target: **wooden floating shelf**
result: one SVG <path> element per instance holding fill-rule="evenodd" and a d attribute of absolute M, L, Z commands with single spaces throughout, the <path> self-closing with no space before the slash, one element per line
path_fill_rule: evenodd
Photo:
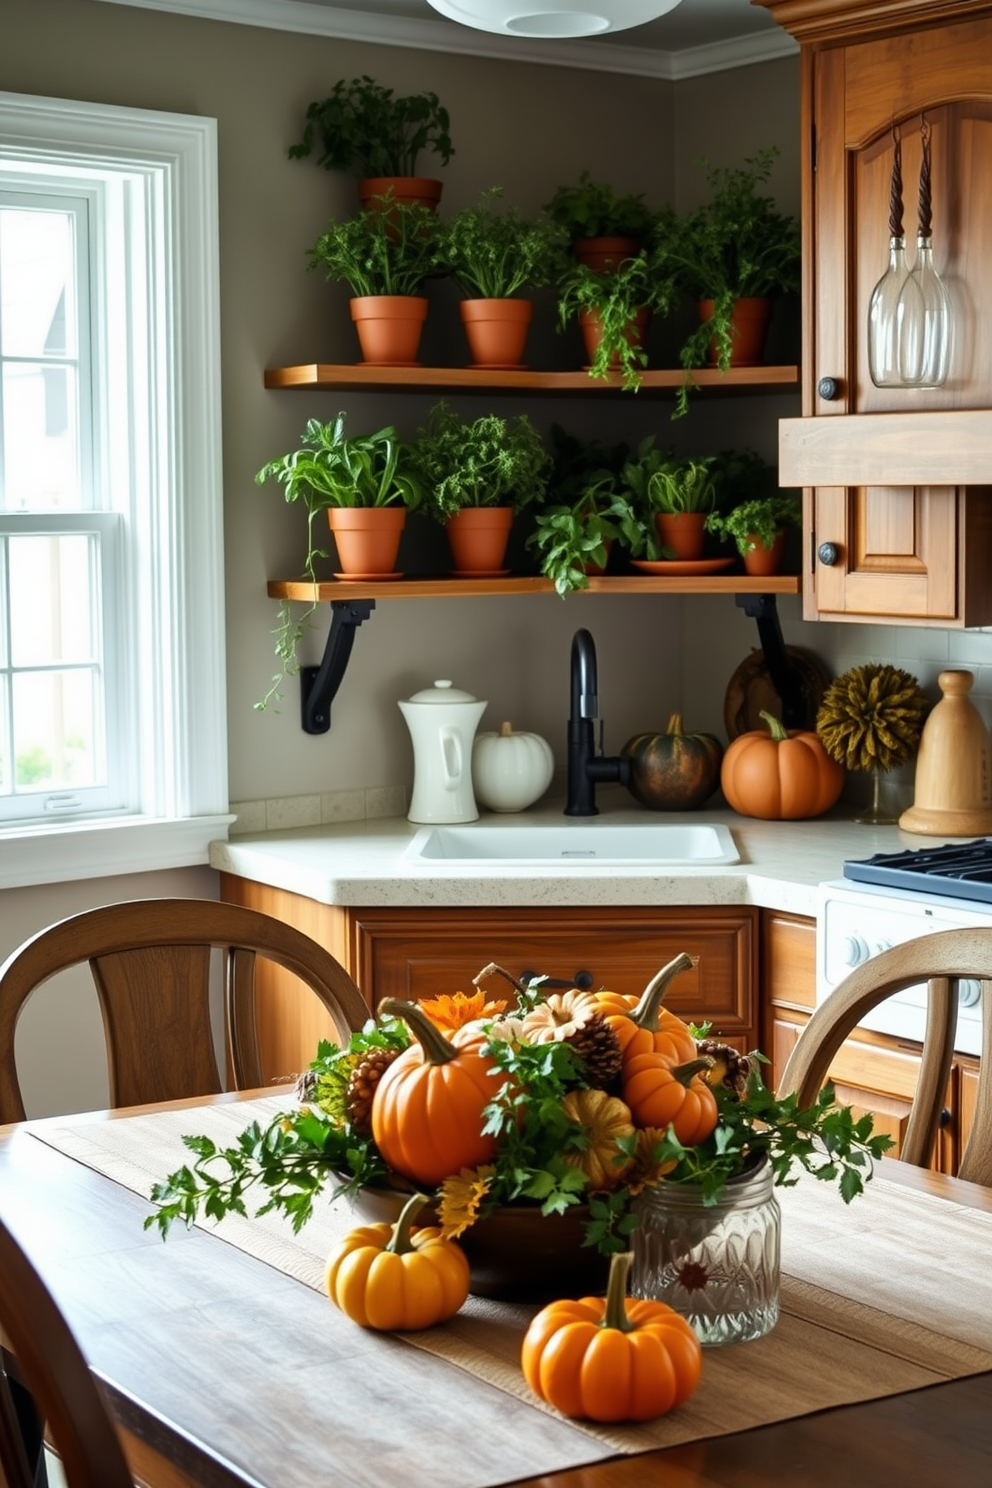
<path fill-rule="evenodd" d="M 470 368 L 369 366 L 365 364 L 313 364 L 266 369 L 264 376 L 264 387 L 275 390 L 432 390 L 453 392 L 492 391 L 523 391 L 533 393 L 623 393 L 622 379 L 619 373 L 609 379 L 593 378 L 585 371 L 502 371 Z M 799 389 L 800 369 L 795 365 L 732 367 L 726 374 L 714 368 L 693 369 L 692 378 L 696 386 L 728 393 Z M 640 387 L 642 393 L 674 394 L 682 385 L 685 376 L 681 369 L 645 370 Z"/>
<path fill-rule="evenodd" d="M 518 595 L 555 593 L 552 580 L 539 576 L 499 579 L 405 578 L 387 581 L 322 581 L 315 584 L 302 580 L 269 580 L 266 590 L 270 598 L 308 603 L 356 599 L 388 600 L 392 599 Z M 590 577 L 588 590 L 576 591 L 581 594 L 799 594 L 800 578 L 794 575 L 756 578 L 745 576 L 622 576 Z"/>

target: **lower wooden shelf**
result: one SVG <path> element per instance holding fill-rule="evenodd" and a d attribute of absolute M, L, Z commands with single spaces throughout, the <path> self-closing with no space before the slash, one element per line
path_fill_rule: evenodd
<path fill-rule="evenodd" d="M 539 576 L 498 579 L 419 578 L 411 576 L 389 581 L 352 581 L 330 580 L 313 583 L 303 580 L 268 580 L 267 593 L 270 598 L 310 603 L 355 599 L 394 599 L 487 596 L 554 593 L 552 580 Z M 755 578 L 741 575 L 659 577 L 623 576 L 590 577 L 589 588 L 577 594 L 684 594 L 688 593 L 763 594 L 798 594 L 802 584 L 797 575 Z"/>

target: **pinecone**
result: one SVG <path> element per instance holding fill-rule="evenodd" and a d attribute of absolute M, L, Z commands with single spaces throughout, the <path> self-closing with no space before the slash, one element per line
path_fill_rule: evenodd
<path fill-rule="evenodd" d="M 345 1100 L 349 1119 L 356 1130 L 366 1135 L 371 1134 L 371 1111 L 373 1099 L 378 1083 L 386 1069 L 398 1056 L 401 1051 L 397 1049 L 376 1048 L 367 1051 L 351 1073 L 348 1083 Z"/>
<path fill-rule="evenodd" d="M 698 1042 L 699 1056 L 708 1056 L 715 1061 L 711 1069 L 704 1072 L 703 1078 L 711 1085 L 721 1085 L 739 1097 L 745 1094 L 752 1067 L 752 1059 L 731 1046 L 719 1040 L 707 1038 Z"/>
<path fill-rule="evenodd" d="M 302 1102 L 309 1102 L 316 1091 L 318 1080 L 316 1072 L 309 1069 L 296 1077 L 294 1092 L 297 1099 Z"/>
<path fill-rule="evenodd" d="M 618 1037 L 602 1013 L 595 1012 L 564 1040 L 584 1062 L 586 1076 L 592 1087 L 606 1091 L 619 1077 L 622 1066 L 622 1054 Z"/>

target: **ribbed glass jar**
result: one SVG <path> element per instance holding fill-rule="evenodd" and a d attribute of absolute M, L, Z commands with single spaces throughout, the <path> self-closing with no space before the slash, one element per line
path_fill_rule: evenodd
<path fill-rule="evenodd" d="M 630 1291 L 633 1296 L 663 1301 L 689 1321 L 703 1345 L 718 1345 L 755 1339 L 770 1331 L 778 1319 L 780 1271 L 780 1208 L 774 1192 L 772 1167 L 764 1160 L 754 1172 L 731 1180 L 718 1202 L 704 1206 L 700 1190 L 692 1185 L 662 1182 L 644 1192 L 636 1202 L 639 1224 L 633 1235 Z"/>

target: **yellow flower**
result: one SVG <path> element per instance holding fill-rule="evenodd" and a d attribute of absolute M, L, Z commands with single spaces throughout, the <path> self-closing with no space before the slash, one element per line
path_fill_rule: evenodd
<path fill-rule="evenodd" d="M 490 1180 L 495 1171 L 493 1165 L 485 1165 L 474 1169 L 462 1169 L 460 1174 L 450 1176 L 444 1180 L 439 1191 L 437 1208 L 440 1226 L 444 1239 L 455 1239 L 475 1222 L 480 1206 L 488 1191 Z"/>
<path fill-rule="evenodd" d="M 467 1023 L 486 1018 L 493 1018 L 506 1011 L 507 1001 L 486 1001 L 484 993 L 480 991 L 470 996 L 459 991 L 452 995 L 444 994 L 436 998 L 420 1000 L 420 1006 L 435 1025 L 444 1031 L 454 1031 Z"/>
<path fill-rule="evenodd" d="M 658 1163 L 653 1156 L 654 1149 L 666 1137 L 666 1132 L 660 1129 L 648 1127 L 637 1130 L 635 1152 L 633 1163 L 624 1175 L 624 1185 L 632 1196 L 638 1195 L 646 1188 L 654 1185 L 677 1164 L 673 1161 Z"/>

